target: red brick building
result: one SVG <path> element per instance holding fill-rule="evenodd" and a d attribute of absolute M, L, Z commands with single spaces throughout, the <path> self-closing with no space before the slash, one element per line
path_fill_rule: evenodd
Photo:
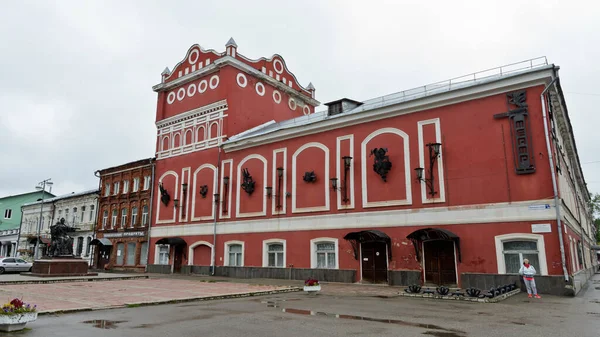
<path fill-rule="evenodd" d="M 316 113 L 315 87 L 301 85 L 279 55 L 252 61 L 238 53 L 236 43 L 231 39 L 222 53 L 193 46 L 172 71 L 165 69 L 161 83 L 152 88 L 158 93 L 155 213 L 152 219 L 149 271 L 187 272 L 246 277 L 274 277 L 302 279 L 311 276 L 327 281 L 403 284 L 420 283 L 486 287 L 519 278 L 515 274 L 524 258 L 529 258 L 541 274 L 539 285 L 544 292 L 567 293 L 588 277 L 596 260 L 589 247 L 594 234 L 587 202 L 589 196 L 582 173 L 556 67 L 543 58 L 364 101 L 344 99 L 326 104 L 328 108 Z"/>
<path fill-rule="evenodd" d="M 96 245 L 93 262 L 93 268 L 106 269 L 145 271 L 148 253 L 148 230 L 152 213 L 152 190 L 154 170 L 154 158 L 148 158 L 113 167 L 100 170 L 95 173 L 100 179 L 99 187 L 100 193 L 95 233 L 95 238 L 91 244 Z"/>

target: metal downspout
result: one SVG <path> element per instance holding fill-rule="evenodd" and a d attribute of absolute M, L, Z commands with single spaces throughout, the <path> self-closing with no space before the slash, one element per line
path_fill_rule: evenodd
<path fill-rule="evenodd" d="M 18 257 L 19 255 L 18 250 L 19 252 L 20 241 L 21 233 L 23 218 L 23 211 L 22 207 L 24 206 L 21 206 L 21 217 L 19 231 L 18 235 L 16 248 L 14 253 L 13 255 L 14 257 Z"/>
<path fill-rule="evenodd" d="M 154 188 L 155 168 L 154 158 L 150 160 L 152 170 L 151 187 L 151 194 L 149 204 L 149 209 L 147 235 L 146 261 L 145 268 L 145 272 L 147 272 L 149 258 L 150 242 L 150 233 L 152 216 Z"/>
<path fill-rule="evenodd" d="M 555 75 L 554 78 L 544 89 L 540 95 L 540 100 L 541 100 L 545 138 L 547 147 L 549 163 L 551 172 L 554 196 L 554 201 L 556 212 L 557 229 L 559 238 L 559 243 L 562 265 L 565 281 L 569 281 L 569 275 L 566 266 L 566 259 L 565 255 L 562 224 L 561 217 L 561 211 L 560 213 L 561 206 L 558 201 L 558 192 L 553 153 L 550 142 L 548 128 L 549 121 L 547 120 L 546 103 L 544 96 L 553 84 L 559 79 Z"/>
<path fill-rule="evenodd" d="M 219 200 L 215 200 L 215 212 L 213 224 L 213 246 L 212 250 L 213 250 L 211 258 L 211 276 L 215 276 L 216 262 L 216 233 L 217 217 L 220 210 L 219 208 L 220 200 L 221 196 L 219 196 Z M 218 183 L 219 181 L 219 176 L 220 172 L 221 160 L 222 145 L 219 146 L 218 161 L 216 171 Z M 219 186 L 219 184 L 216 185 Z"/>

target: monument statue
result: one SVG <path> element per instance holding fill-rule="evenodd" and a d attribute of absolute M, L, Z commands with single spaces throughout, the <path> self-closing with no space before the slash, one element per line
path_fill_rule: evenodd
<path fill-rule="evenodd" d="M 48 257 L 73 257 L 73 238 L 68 235 L 69 232 L 74 232 L 77 228 L 70 227 L 65 223 L 65 219 L 61 218 L 56 224 L 50 227 L 51 237 L 51 244 L 48 253 Z"/>

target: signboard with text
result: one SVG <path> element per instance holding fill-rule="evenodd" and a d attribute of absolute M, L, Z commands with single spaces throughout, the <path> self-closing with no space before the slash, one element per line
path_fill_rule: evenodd
<path fill-rule="evenodd" d="M 126 232 L 110 233 L 106 233 L 102 236 L 105 238 L 113 238 L 132 237 L 141 237 L 145 236 L 146 233 L 143 231 L 137 231 L 133 232 Z"/>

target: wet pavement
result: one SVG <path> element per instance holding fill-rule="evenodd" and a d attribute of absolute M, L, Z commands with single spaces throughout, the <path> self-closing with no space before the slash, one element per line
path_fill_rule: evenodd
<path fill-rule="evenodd" d="M 600 275 L 596 275 L 587 286 L 576 298 L 545 296 L 541 299 L 528 299 L 526 294 L 520 294 L 499 303 L 490 304 L 381 296 L 367 293 L 360 296 L 342 294 L 332 286 L 316 295 L 310 295 L 302 292 L 271 295 L 252 298 L 245 298 L 97 311 L 60 315 L 46 315 L 27 325 L 31 329 L 18 335 L 23 336 L 202 336 L 287 336 L 291 337 L 320 336 L 435 336 L 439 337 L 494 336 L 591 336 L 600 336 Z"/>

